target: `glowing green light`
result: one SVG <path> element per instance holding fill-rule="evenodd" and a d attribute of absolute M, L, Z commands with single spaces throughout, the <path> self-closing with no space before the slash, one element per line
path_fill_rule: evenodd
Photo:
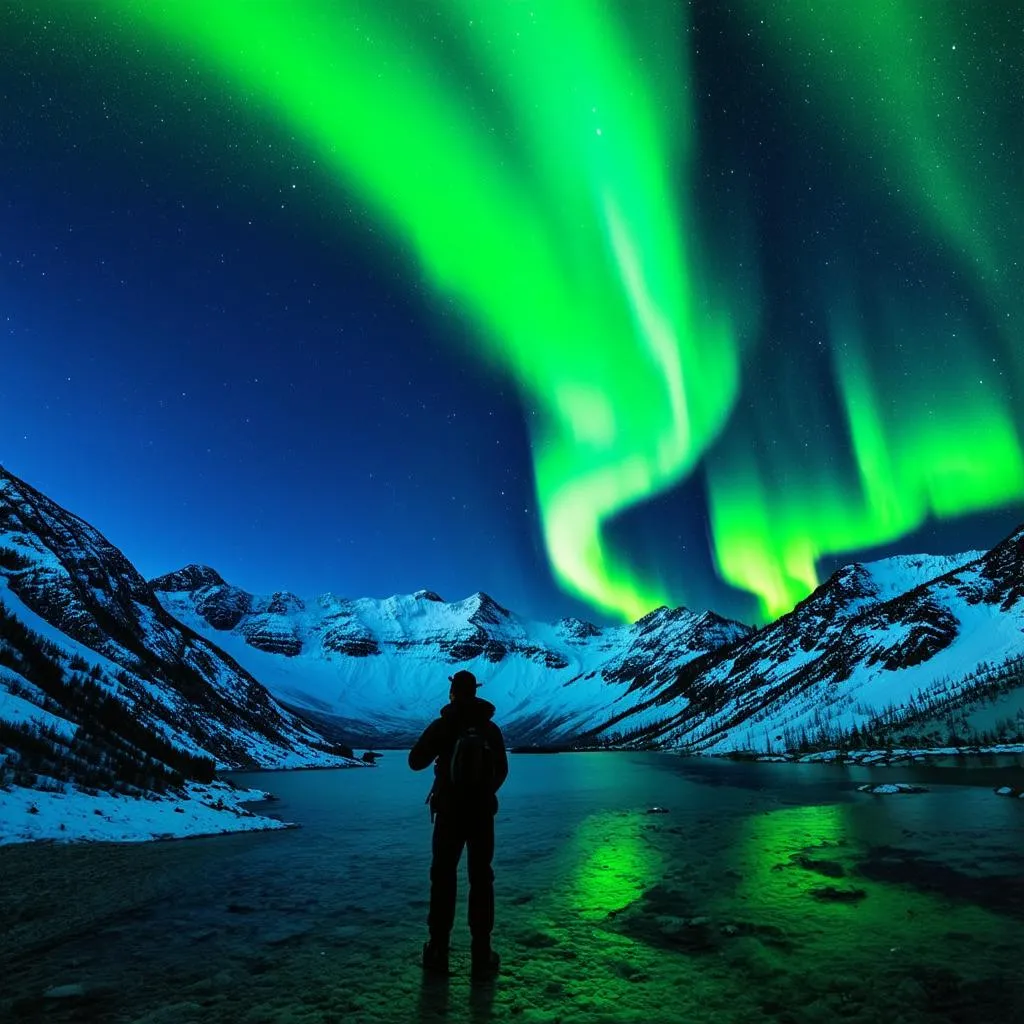
<path fill-rule="evenodd" d="M 841 419 L 806 384 L 808 371 L 776 388 L 748 367 L 740 404 L 739 334 L 751 323 L 750 303 L 706 273 L 690 178 L 698 161 L 684 32 L 686 3 L 616 5 L 580 0 L 535 4 L 446 0 L 435 6 L 299 0 L 106 0 L 110 10 L 132 16 L 153 38 L 165 38 L 304 143 L 337 180 L 346 205 L 354 194 L 416 263 L 432 289 L 455 301 L 485 356 L 515 377 L 528 410 L 544 538 L 554 571 L 564 587 L 603 610 L 630 619 L 682 597 L 641 576 L 607 541 L 607 524 L 627 508 L 675 485 L 704 458 L 714 554 L 722 578 L 757 595 L 766 618 L 787 610 L 816 585 L 819 559 L 890 542 L 919 527 L 929 515 L 955 516 L 1024 497 L 1024 464 L 1011 384 L 994 375 L 984 340 L 962 331 L 955 340 L 936 314 L 894 306 L 876 323 L 837 288 L 827 331 L 833 357 L 815 370 L 832 375 Z M 1022 220 L 1015 166 L 994 158 L 976 109 L 982 86 L 943 42 L 942 7 L 920 0 L 866 0 L 856 5 L 813 0 L 748 1 L 765 24 L 766 57 L 781 66 L 806 55 L 813 96 L 859 152 L 895 177 L 895 195 L 971 268 L 1020 367 L 1024 365 L 1007 323 L 1024 293 L 1016 263 Z"/>
<path fill-rule="evenodd" d="M 842 126 L 845 158 L 860 155 L 858 182 L 913 214 L 967 271 L 991 306 L 992 326 L 986 339 L 929 308 L 915 308 L 905 296 L 896 307 L 893 294 L 869 297 L 883 311 L 869 320 L 834 282 L 823 281 L 822 293 L 833 292 L 829 336 L 833 353 L 832 371 L 845 418 L 842 437 L 833 418 L 816 407 L 812 390 L 760 388 L 730 425 L 727 437 L 708 461 L 707 474 L 716 561 L 725 580 L 758 594 L 766 619 L 787 611 L 817 584 L 817 560 L 892 542 L 920 527 L 929 516 L 950 517 L 1011 504 L 1024 498 L 1021 425 L 1012 394 L 1024 381 L 1019 328 L 1024 279 L 1017 251 L 1024 229 L 1018 162 L 1009 157 L 995 117 L 984 116 L 993 103 L 984 52 L 968 54 L 973 37 L 957 42 L 965 9 L 917 0 L 869 0 L 853 4 L 814 0 L 782 0 L 767 7 L 758 0 L 746 0 L 774 64 L 787 85 L 800 89 L 796 111 L 807 110 L 813 125 Z M 782 410 L 799 422 L 789 436 L 778 420 Z"/>
<path fill-rule="evenodd" d="M 603 524 L 626 507 L 676 483 L 692 466 L 729 409 L 738 378 L 730 317 L 709 307 L 694 289 L 692 226 L 678 184 L 692 150 L 686 67 L 678 67 L 671 115 L 608 6 L 584 1 L 545 5 L 452 1 L 442 11 L 443 33 L 419 31 L 415 4 L 405 20 L 384 17 L 372 4 L 180 2 L 127 6 L 148 24 L 202 57 L 240 91 L 274 110 L 409 247 L 433 286 L 456 298 L 492 357 L 512 372 L 536 413 L 531 425 L 545 540 L 557 576 L 568 589 L 608 612 L 632 619 L 671 598 L 638 576 L 603 540 Z M 645 31 L 654 39 L 677 27 L 676 11 Z M 447 70 L 454 57 L 466 75 L 461 81 Z M 467 92 L 477 73 L 483 86 Z"/>
<path fill-rule="evenodd" d="M 715 554 L 724 579 L 759 594 L 766 619 L 788 610 L 817 584 L 816 564 L 821 557 L 887 544 L 915 530 L 930 516 L 950 517 L 1007 505 L 1024 497 L 1024 460 L 1010 390 L 978 340 L 964 326 L 952 331 L 941 314 L 907 310 L 875 319 L 873 346 L 869 349 L 867 328 L 850 312 L 835 316 L 831 332 L 835 380 L 845 415 L 844 436 L 830 438 L 823 428 L 801 452 L 790 443 L 777 452 L 758 446 L 764 415 L 760 406 L 735 418 L 726 437 L 707 462 L 709 508 L 714 526 Z M 803 415 L 812 423 L 823 423 L 811 406 Z"/>
<path fill-rule="evenodd" d="M 955 251 L 1001 302 L 1009 296 L 1003 285 L 1021 286 L 1022 272 L 1018 259 L 1018 243 L 1024 223 L 1017 163 L 999 157 L 1007 151 L 993 107 L 992 89 L 1001 75 L 999 56 L 985 49 L 983 13 L 967 6 L 934 4 L 931 0 L 864 0 L 860 3 L 834 3 L 829 0 L 779 0 L 768 9 L 758 0 L 746 0 L 776 60 L 800 68 L 802 73 L 784 78 L 800 90 L 801 104 L 815 107 L 825 103 L 851 143 L 862 150 L 884 177 L 888 193 L 896 202 L 909 204 L 955 245 Z M 966 18 L 972 31 L 963 32 Z"/>
<path fill-rule="evenodd" d="M 638 899 L 659 880 L 664 869 L 662 856 L 638 831 L 635 818 L 629 816 L 601 814 L 586 819 L 573 835 L 572 843 L 573 877 L 566 882 L 571 908 L 582 921 L 602 921 L 612 912 L 621 910 Z"/>
<path fill-rule="evenodd" d="M 1003 935 L 1011 926 L 1007 919 L 967 900 L 951 900 L 910 884 L 876 882 L 859 867 L 877 856 L 870 844 L 880 826 L 878 810 L 865 803 L 786 808 L 744 819 L 735 843 L 723 853 L 739 880 L 734 893 L 717 894 L 711 905 L 721 914 L 736 913 L 737 906 L 757 924 L 803 948 L 816 947 L 820 970 L 830 976 L 853 962 L 872 964 L 895 948 L 909 961 L 934 962 L 936 927 L 971 929 L 978 935 Z M 962 962 L 962 951 L 949 950 L 950 963 Z M 899 821 L 899 812 L 893 809 L 883 816 Z M 884 796 L 861 798 L 866 801 L 898 799 Z"/>

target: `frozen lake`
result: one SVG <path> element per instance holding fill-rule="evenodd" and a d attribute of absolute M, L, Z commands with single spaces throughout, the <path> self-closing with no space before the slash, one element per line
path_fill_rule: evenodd
<path fill-rule="evenodd" d="M 464 878 L 453 945 L 455 978 L 424 978 L 417 961 L 425 930 L 431 824 L 423 802 L 430 774 L 409 772 L 402 752 L 388 752 L 375 769 L 239 775 L 238 782 L 272 789 L 281 799 L 267 809 L 304 827 L 297 830 L 133 847 L 16 847 L 0 850 L 0 908 L 9 924 L 0 946 L 0 1018 L 13 1021 L 254 1022 L 556 1021 L 659 1022 L 922 1022 L 1024 1020 L 1020 964 L 1024 941 L 1024 802 L 994 796 L 997 781 L 1019 782 L 1021 772 L 917 768 L 875 769 L 814 765 L 737 764 L 656 754 L 514 755 L 497 822 L 495 947 L 502 953 L 504 972 L 492 985 L 469 985 Z M 929 793 L 875 798 L 855 791 L 868 781 L 922 781 Z M 53 986 L 82 986 L 66 998 L 44 998 Z M 646 814 L 656 804 L 670 813 Z"/>

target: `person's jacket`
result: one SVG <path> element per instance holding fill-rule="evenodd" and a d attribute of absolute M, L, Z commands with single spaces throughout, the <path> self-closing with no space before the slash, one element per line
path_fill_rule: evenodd
<path fill-rule="evenodd" d="M 432 793 L 432 810 L 444 813 L 466 809 L 457 807 L 448 772 L 448 768 L 456 741 L 461 732 L 470 725 L 475 725 L 488 740 L 495 759 L 495 769 L 491 813 L 497 813 L 497 792 L 508 775 L 508 760 L 501 730 L 492 720 L 495 711 L 494 704 L 474 696 L 470 699 L 453 701 L 441 709 L 440 716 L 428 725 L 409 753 L 408 764 L 415 771 L 423 770 L 433 763 L 435 767 L 435 778 Z"/>

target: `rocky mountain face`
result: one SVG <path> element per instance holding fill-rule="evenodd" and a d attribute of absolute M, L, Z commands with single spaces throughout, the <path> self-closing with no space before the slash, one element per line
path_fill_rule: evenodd
<path fill-rule="evenodd" d="M 791 749 L 810 739 L 820 744 L 851 729 L 938 720 L 994 693 L 1021 689 L 1007 667 L 1024 665 L 1024 529 L 990 550 L 954 556 L 905 556 L 843 567 L 788 614 L 759 630 L 705 612 L 659 608 L 629 626 L 600 627 L 574 618 L 548 624 L 524 619 L 481 592 L 451 603 L 429 590 L 381 599 L 248 594 L 209 567 L 192 565 L 146 583 L 120 552 L 90 526 L 0 469 L 0 597 L 7 615 L 58 647 L 55 670 L 74 680 L 84 674 L 133 713 L 151 732 L 221 764 L 280 766 L 344 762 L 334 744 L 397 746 L 410 744 L 447 699 L 447 676 L 467 666 L 478 676 L 511 743 L 646 743 L 708 752 Z M 0 685 L 32 702 L 30 642 L 0 635 Z M 45 705 L 51 714 L 68 695 L 56 689 Z"/>
<path fill-rule="evenodd" d="M 881 722 L 911 728 L 916 721 L 942 716 L 982 695 L 1003 666 L 1013 666 L 1024 654 L 1024 528 L 987 553 L 970 552 L 958 557 L 905 556 L 843 567 L 791 612 L 764 628 L 679 667 L 674 683 L 651 700 L 665 712 L 656 723 L 645 724 L 638 732 L 645 740 L 706 751 L 791 749 L 802 741 L 827 742 L 845 730 L 873 728 Z M 627 727 L 643 706 L 625 710 L 617 721 Z"/>
<path fill-rule="evenodd" d="M 456 666 L 468 665 L 486 684 L 485 691 L 515 742 L 553 742 L 570 739 L 649 743 L 694 750 L 784 750 L 811 741 L 819 745 L 854 729 L 941 716 L 992 689 L 993 672 L 1024 654 L 1020 533 L 990 551 L 948 556 L 901 556 L 842 568 L 788 614 L 759 631 L 706 612 L 661 608 L 626 627 L 601 628 L 575 619 L 549 624 L 525 621 L 483 593 L 449 604 L 430 591 L 379 601 L 322 596 L 308 603 L 284 593 L 261 598 L 238 591 L 206 567 L 191 566 L 152 583 L 168 611 L 228 648 L 284 702 L 316 716 L 326 729 L 333 721 L 361 742 L 409 743 L 443 700 L 446 676 Z"/>
<path fill-rule="evenodd" d="M 678 666 L 746 635 L 750 628 L 709 613 L 660 608 L 632 625 L 602 629 L 575 618 L 552 624 L 526 621 L 481 592 L 450 604 L 429 590 L 383 599 L 343 599 L 327 593 L 307 602 L 285 592 L 262 597 L 239 591 L 206 566 L 190 566 L 150 582 L 167 611 L 231 652 L 286 703 L 359 744 L 410 744 L 445 700 L 448 676 L 458 667 L 469 667 L 486 686 L 481 695 L 493 701 L 511 743 L 552 742 L 602 727 L 612 708 L 652 696 L 674 681 Z"/>
<path fill-rule="evenodd" d="M 44 721 L 49 715 L 81 727 L 83 713 L 68 681 L 85 675 L 102 691 L 94 696 L 113 720 L 120 712 L 107 698 L 126 710 L 143 730 L 176 747 L 228 767 L 347 764 L 344 753 L 311 726 L 279 705 L 252 675 L 213 644 L 172 618 L 154 597 L 152 589 L 119 550 L 92 527 L 0 467 L 0 598 L 9 628 L 0 639 L 3 693 L 17 688 L 23 720 Z M 41 642 L 46 644 L 52 666 L 42 674 L 54 684 L 43 694 L 31 676 Z M 215 583 L 214 578 L 182 580 L 192 585 Z M 27 706 L 34 701 L 47 715 L 37 716 Z M 22 626 L 33 632 L 30 643 L 19 630 Z"/>

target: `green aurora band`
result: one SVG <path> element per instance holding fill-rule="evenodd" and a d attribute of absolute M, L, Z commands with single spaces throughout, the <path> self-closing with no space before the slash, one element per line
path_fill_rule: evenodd
<path fill-rule="evenodd" d="M 794 89 L 794 109 L 843 127 L 844 152 L 871 189 L 920 223 L 948 250 L 988 302 L 996 346 L 966 324 L 956 324 L 956 308 L 937 311 L 902 295 L 898 309 L 891 284 L 885 294 L 851 295 L 842 282 L 831 282 L 832 307 L 824 311 L 832 353 L 832 372 L 845 416 L 846 438 L 837 447 L 826 415 L 818 415 L 798 387 L 775 397 L 764 391 L 730 423 L 728 436 L 706 465 L 716 561 L 725 580 L 759 594 L 766 619 L 785 612 L 817 585 L 817 559 L 892 542 L 921 526 L 930 515 L 947 518 L 1010 504 L 1024 497 L 1021 422 L 1013 400 L 1024 382 L 1020 329 L 1024 274 L 1018 253 L 1024 225 L 1019 165 L 1007 150 L 992 83 L 979 70 L 999 63 L 970 60 L 970 49 L 994 54 L 1000 28 L 975 19 L 973 39 L 952 23 L 957 7 L 923 0 L 874 0 L 853 4 L 809 0 L 745 1 L 776 61 L 797 70 L 781 79 Z M 806 406 L 796 438 L 767 451 L 763 443 L 766 423 L 778 427 L 779 411 L 795 400 Z"/>
<path fill-rule="evenodd" d="M 181 0 L 172 4 L 112 3 L 201 56 L 240 91 L 275 112 L 407 244 L 434 288 L 455 299 L 494 359 L 514 374 L 529 404 L 540 413 L 532 427 L 537 487 L 548 554 L 561 584 L 606 612 L 631 619 L 671 599 L 654 581 L 643 581 L 602 539 L 602 524 L 620 511 L 676 483 L 691 469 L 727 414 L 738 386 L 738 359 L 730 318 L 708 306 L 685 210 L 678 206 L 678 178 L 693 150 L 685 67 L 672 75 L 676 136 L 655 112 L 666 107 L 609 10 L 585 0 L 548 5 L 449 3 L 445 14 L 446 49 L 427 62 L 432 24 L 415 40 L 416 16 L 400 27 L 369 5 L 353 5 L 340 16 L 337 5 L 309 2 L 251 4 Z M 665 23 L 642 25 L 643 34 L 665 46 Z M 467 96 L 466 73 L 484 84 Z"/>
<path fill-rule="evenodd" d="M 907 299 L 898 308 L 869 316 L 835 307 L 829 327 L 832 366 L 845 418 L 845 431 L 829 430 L 830 414 L 792 379 L 777 392 L 768 384 L 738 412 L 705 463 L 716 557 L 724 578 L 759 595 L 766 619 L 787 611 L 817 585 L 816 563 L 821 556 L 865 549 L 897 540 L 920 526 L 930 516 L 951 517 L 1009 504 L 1024 496 L 1024 461 L 1009 388 L 966 323 L 952 328 L 941 312 L 909 311 Z M 789 422 L 778 411 L 789 407 L 795 419 Z M 765 436 L 764 423 L 772 423 L 772 434 Z"/>
<path fill-rule="evenodd" d="M 945 240 L 1007 319 L 1010 301 L 1019 308 L 1024 272 L 1019 260 L 1020 238 L 1024 225 L 1019 164 L 1007 150 L 1007 135 L 1021 130 L 1019 107 L 1002 123 L 995 91 L 1007 83 L 992 80 L 993 74 L 1012 74 L 1024 21 L 1018 12 L 1018 31 L 998 18 L 973 17 L 969 34 L 957 22 L 964 5 L 936 3 L 932 0 L 866 0 L 852 5 L 821 0 L 776 0 L 769 6 L 758 0 L 744 0 L 751 18 L 755 18 L 776 61 L 802 70 L 784 79 L 808 106 L 828 109 L 832 121 L 844 128 L 844 145 L 861 156 L 860 172 L 926 222 L 937 238 Z M 1010 60 L 997 56 L 1001 42 Z M 971 59 L 982 53 L 988 60 Z"/>
<path fill-rule="evenodd" d="M 854 288 L 833 290 L 843 298 L 827 310 L 831 354 L 823 370 L 833 376 L 845 421 L 838 432 L 823 399 L 806 394 L 806 368 L 792 368 L 788 387 L 764 385 L 745 356 L 752 303 L 717 275 L 710 281 L 695 196 L 698 149 L 684 35 L 687 5 L 672 3 L 618 7 L 586 0 L 528 4 L 447 0 L 433 7 L 361 3 L 105 0 L 107 7 L 227 81 L 235 94 L 273 116 L 379 218 L 437 292 L 455 302 L 491 361 L 513 375 L 529 408 L 537 491 L 548 555 L 561 585 L 605 612 L 630 619 L 683 596 L 640 574 L 607 541 L 605 525 L 625 510 L 677 484 L 704 459 L 715 561 L 724 580 L 757 596 L 765 618 L 786 611 L 816 585 L 819 558 L 878 545 L 906 535 L 932 514 L 946 517 L 1001 505 L 1024 497 L 1024 464 L 1009 384 L 995 378 L 982 341 L 968 344 L 969 326 L 954 340 L 936 313 L 889 302 L 882 314 Z M 878 152 L 900 172 L 904 198 L 971 263 L 995 309 L 1012 291 L 1005 280 L 1006 242 L 990 212 L 973 208 L 966 162 L 935 130 L 932 98 L 949 63 L 906 72 L 897 41 L 925 10 L 914 0 L 845 4 L 782 0 L 787 15 L 765 28 L 775 58 L 798 59 L 777 42 L 790 25 L 813 58 L 810 73 L 865 153 Z M 847 57 L 847 78 L 827 89 L 834 45 Z M 872 72 L 880 58 L 888 69 L 884 92 Z M 919 359 L 929 343 L 937 358 Z"/>

